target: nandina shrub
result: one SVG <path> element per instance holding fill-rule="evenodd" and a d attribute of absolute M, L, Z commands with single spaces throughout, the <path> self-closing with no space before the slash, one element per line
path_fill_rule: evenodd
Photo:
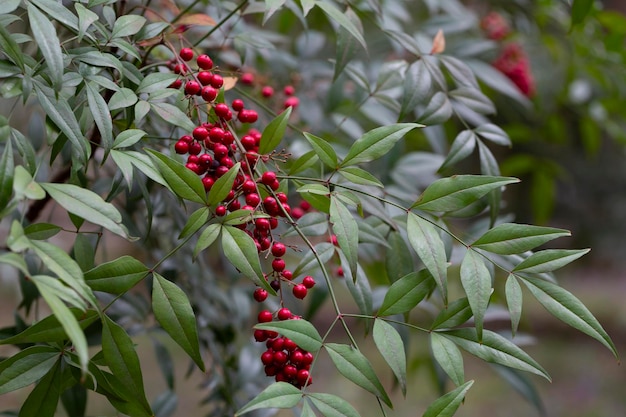
<path fill-rule="evenodd" d="M 176 405 L 171 354 L 161 339 L 167 333 L 205 375 L 212 392 L 201 400 L 211 404 L 211 415 L 269 414 L 275 408 L 293 408 L 296 415 L 357 416 L 364 410 L 315 384 L 320 356 L 333 363 L 335 371 L 376 398 L 383 416 L 393 407 L 389 390 L 359 345 L 370 334 L 403 394 L 407 388 L 406 330 L 431 346 L 433 364 L 453 387 L 424 411 L 425 416 L 451 416 L 474 382 L 465 380 L 462 351 L 512 369 L 511 379 L 526 371 L 549 379 L 548 372 L 515 343 L 522 310 L 523 287 L 559 319 L 593 337 L 617 354 L 610 338 L 588 309 L 573 295 L 558 285 L 551 273 L 587 253 L 587 249 L 542 249 L 542 245 L 570 233 L 563 229 L 511 223 L 500 212 L 502 191 L 519 180 L 502 176 L 491 148 L 511 145 L 507 133 L 488 119 L 497 109 L 478 83 L 525 104 L 531 91 L 498 71 L 480 48 L 464 49 L 468 44 L 492 48 L 471 11 L 458 4 L 445 8 L 424 1 L 408 21 L 391 11 L 404 3 L 338 5 L 327 1 L 277 2 L 203 5 L 199 2 L 127 1 L 56 2 L 52 0 L 4 1 L 0 29 L 2 94 L 7 116 L 1 119 L 0 206 L 7 234 L 0 262 L 13 268 L 23 296 L 15 313 L 15 325 L 1 330 L 0 344 L 16 347 L 0 364 L 0 394 L 34 385 L 19 411 L 20 416 L 54 416 L 60 401 L 69 416 L 83 416 L 90 396 L 103 395 L 119 413 L 133 416 L 172 415 Z M 148 398 L 133 337 L 140 335 L 152 340 L 169 390 L 155 398 Z M 506 335 L 490 329 L 489 312 L 503 299 L 511 317 L 511 331 Z M 335 315 L 328 326 L 312 320 L 325 302 Z M 459 23 L 447 32 L 432 25 L 441 19 Z M 461 171 L 460 161 L 477 158 L 476 170 Z M 336 292 L 345 285 L 354 301 L 346 305 Z M 121 253 L 109 254 L 120 238 L 127 241 Z M 49 215 L 49 207 L 67 214 L 67 220 Z M 424 32 L 413 33 L 414 22 L 423 22 Z M 38 304 L 45 303 L 51 313 L 41 315 Z M 345 338 L 335 339 L 335 328 L 343 330 Z M 57 244 L 69 241 L 69 252 Z M 25 113 L 31 124 L 19 123 Z"/>

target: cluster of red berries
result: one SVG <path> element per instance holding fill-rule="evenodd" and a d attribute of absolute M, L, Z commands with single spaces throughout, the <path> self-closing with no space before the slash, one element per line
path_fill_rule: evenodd
<path fill-rule="evenodd" d="M 530 97 L 534 95 L 535 90 L 534 79 L 531 72 L 528 58 L 521 45 L 513 41 L 504 43 L 499 55 L 492 65 L 510 79 L 519 89 L 525 96 Z M 496 12 L 491 12 L 481 19 L 480 25 L 486 36 L 490 39 L 497 41 L 503 41 L 512 33 L 509 24 L 503 16 Z"/>
<path fill-rule="evenodd" d="M 282 108 L 294 107 L 298 107 L 299 103 L 299 99 L 295 95 L 295 89 L 292 85 L 288 85 L 282 88 Z M 255 87 L 257 84 L 254 74 L 250 72 L 244 72 L 241 76 L 239 80 L 242 84 L 251 87 Z M 275 98 L 277 95 L 273 87 L 269 85 L 262 85 L 259 92 L 262 97 L 266 99 Z"/>
<path fill-rule="evenodd" d="M 199 96 L 210 106 L 206 122 L 199 125 L 189 134 L 181 136 L 174 145 L 175 153 L 187 156 L 186 167 L 201 177 L 205 190 L 210 191 L 217 179 L 223 176 L 238 162 L 240 167 L 230 191 L 215 209 L 214 214 L 219 217 L 238 210 L 248 210 L 251 214 L 248 220 L 237 226 L 251 237 L 255 243 L 259 254 L 264 253 L 271 257 L 271 272 L 265 274 L 265 278 L 282 299 L 285 289 L 289 288 L 295 299 L 304 299 L 315 284 L 314 277 L 306 276 L 298 283 L 294 282 L 293 272 L 287 268 L 284 258 L 288 247 L 273 236 L 272 231 L 278 227 L 280 217 L 291 216 L 298 218 L 311 208 L 305 201 L 292 211 L 285 193 L 279 192 L 280 182 L 275 171 L 270 170 L 260 173 L 256 163 L 260 160 L 266 162 L 280 158 L 281 154 L 262 155 L 258 153 L 262 135 L 258 130 L 244 126 L 258 121 L 258 112 L 246 108 L 243 100 L 238 98 L 231 101 L 230 106 L 223 102 L 216 102 L 220 90 L 224 85 L 224 78 L 214 70 L 214 63 L 208 55 L 198 55 L 195 60 L 198 70 L 193 70 L 188 63 L 196 56 L 191 48 L 183 48 L 169 64 L 170 69 L 181 76 L 170 88 L 183 88 L 186 95 L 194 100 Z M 261 355 L 261 360 L 265 366 L 265 373 L 279 381 L 289 382 L 299 388 L 311 383 L 309 371 L 313 358 L 312 354 L 298 347 L 296 343 L 274 332 L 257 329 L 254 333 L 255 340 L 266 343 L 268 350 Z M 300 319 L 283 306 L 275 314 L 266 309 L 259 313 L 258 320 L 262 323 L 271 322 L 275 315 L 278 320 Z M 282 90 L 285 97 L 283 107 L 296 107 L 298 103 L 294 88 L 289 85 Z M 265 289 L 257 287 L 252 297 L 259 302 L 265 301 L 269 294 Z M 245 72 L 238 81 L 245 85 L 254 86 L 254 75 Z M 273 87 L 265 86 L 259 91 L 262 97 L 269 98 L 274 95 Z"/>

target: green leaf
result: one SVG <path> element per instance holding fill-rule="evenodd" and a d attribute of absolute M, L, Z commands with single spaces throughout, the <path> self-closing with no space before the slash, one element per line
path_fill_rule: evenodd
<path fill-rule="evenodd" d="M 88 354 L 88 348 L 86 338 L 76 318 L 72 312 L 59 297 L 50 287 L 43 285 L 38 281 L 34 281 L 42 297 L 43 297 L 53 313 L 57 318 L 67 336 L 72 343 L 75 351 L 79 359 L 80 365 L 82 370 L 86 370 L 89 359 Z"/>
<path fill-rule="evenodd" d="M 474 380 L 467 382 L 434 401 L 427 409 L 423 415 L 423 417 L 452 417 L 463 401 L 466 393 L 473 384 Z"/>
<path fill-rule="evenodd" d="M 347 64 L 354 59 L 361 50 L 358 46 L 358 41 L 348 30 L 341 26 L 340 25 L 336 32 L 337 37 L 335 57 L 335 62 L 333 80 L 336 80 L 343 72 Z M 345 16 L 355 27 L 359 33 L 363 33 L 363 26 L 357 14 L 350 7 L 345 10 Z"/>
<path fill-rule="evenodd" d="M 46 194 L 42 187 L 37 183 L 34 180 L 31 174 L 21 165 L 15 166 L 13 184 L 13 190 L 15 194 L 15 199 L 20 200 L 26 198 L 32 200 L 40 200 L 45 198 Z"/>
<path fill-rule="evenodd" d="M 399 123 L 376 128 L 366 133 L 353 143 L 340 166 L 343 167 L 371 161 L 380 158 L 392 149 L 394 145 L 410 131 L 416 128 L 423 127 L 422 125 L 414 123 Z"/>
<path fill-rule="evenodd" d="M 55 364 L 58 360 L 61 354 L 59 350 L 49 346 L 31 346 L 0 362 L 0 395 L 25 387 L 41 379 Z"/>
<path fill-rule="evenodd" d="M 178 197 L 203 204 L 207 202 L 207 195 L 201 180 L 198 175 L 193 172 L 177 161 L 159 152 L 149 149 L 147 151 L 154 162 L 156 167 L 170 188 Z"/>
<path fill-rule="evenodd" d="M 546 249 L 533 254 L 517 265 L 513 270 L 514 272 L 535 273 L 541 273 L 554 271 L 568 264 L 581 257 L 590 251 L 590 249 L 573 250 L 557 249 Z"/>
<path fill-rule="evenodd" d="M 471 155 L 475 149 L 476 143 L 476 135 L 470 130 L 462 130 L 456 137 L 453 142 L 446 158 L 439 169 L 441 171 L 455 164 Z"/>
<path fill-rule="evenodd" d="M 11 13 L 17 9 L 21 2 L 21 0 L 5 0 L 0 6 L 0 14 L 7 14 Z"/>
<path fill-rule="evenodd" d="M 425 101 L 430 91 L 432 82 L 431 77 L 422 60 L 417 60 L 410 65 L 406 71 L 403 86 L 403 93 L 401 107 L 399 116 L 399 120 L 401 120 L 413 111 L 417 105 Z"/>
<path fill-rule="evenodd" d="M 592 0 L 573 0 L 572 6 L 571 17 L 571 28 L 583 22 L 592 9 L 594 1 Z"/>
<path fill-rule="evenodd" d="M 22 405 L 19 413 L 19 417 L 30 417 L 34 416 L 41 417 L 54 417 L 61 393 L 62 381 L 61 361 L 59 358 L 54 365 L 43 377 L 31 392 Z"/>
<path fill-rule="evenodd" d="M 18 270 L 27 276 L 30 275 L 24 256 L 17 253 L 11 252 L 7 252 L 0 255 L 0 263 L 6 264 L 11 266 Z"/>
<path fill-rule="evenodd" d="M 120 90 L 115 92 L 111 98 L 108 103 L 108 107 L 110 111 L 126 108 L 133 106 L 138 102 L 138 97 L 135 92 L 128 88 L 121 88 Z"/>
<path fill-rule="evenodd" d="M 195 211 L 188 217 L 185 225 L 179 235 L 177 239 L 182 239 L 191 235 L 197 232 L 209 219 L 210 211 L 208 207 L 205 206 L 200 208 Z"/>
<path fill-rule="evenodd" d="M 358 350 L 348 345 L 332 343 L 325 343 L 325 347 L 330 357 L 338 371 L 345 377 L 352 382 L 375 395 L 391 408 L 393 408 L 392 403 L 375 373 L 368 359 Z"/>
<path fill-rule="evenodd" d="M 481 137 L 490 141 L 493 143 L 509 147 L 512 145 L 511 141 L 507 133 L 503 129 L 496 125 L 491 123 L 487 123 L 479 126 L 473 131 Z"/>
<path fill-rule="evenodd" d="M 277 321 L 266 323 L 261 323 L 254 326 L 255 328 L 259 329 L 275 331 L 294 341 L 299 346 L 303 349 L 310 352 L 316 352 L 322 347 L 322 339 L 317 330 L 311 323 L 303 319 L 293 320 Z"/>
<path fill-rule="evenodd" d="M 157 72 L 149 74 L 144 78 L 143 78 L 138 87 L 136 92 L 137 94 L 146 93 L 146 94 L 151 93 L 160 92 L 164 90 L 176 80 L 180 77 L 176 74 L 169 72 Z"/>
<path fill-rule="evenodd" d="M 327 1 L 323 0 L 315 0 L 315 5 L 324 11 L 324 12 L 329 18 L 331 20 L 338 24 L 351 34 L 360 44 L 367 51 L 367 46 L 364 38 L 361 32 L 357 26 L 345 15 L 331 3 Z"/>
<path fill-rule="evenodd" d="M 205 373 L 205 367 L 200 352 L 196 321 L 194 313 L 188 298 L 184 292 L 175 284 L 167 280 L 153 271 L 153 278 L 152 305 L 156 320 L 170 336 L 194 361 L 201 370 Z"/>
<path fill-rule="evenodd" d="M 511 317 L 512 335 L 514 337 L 517 331 L 521 317 L 522 309 L 523 294 L 520 286 L 514 274 L 510 274 L 507 279 L 505 285 L 505 295 L 508 309 Z"/>
<path fill-rule="evenodd" d="M 241 162 L 237 162 L 234 166 L 229 169 L 224 175 L 217 179 L 211 188 L 208 195 L 207 204 L 213 206 L 223 201 L 227 197 L 228 193 L 232 190 L 234 182 L 239 172 Z"/>
<path fill-rule="evenodd" d="M 24 233 L 29 239 L 36 240 L 45 240 L 50 238 L 54 236 L 62 230 L 62 228 L 56 225 L 48 223 L 36 223 L 28 225 L 24 229 Z"/>
<path fill-rule="evenodd" d="M 480 114 L 492 114 L 496 112 L 495 106 L 491 100 L 477 88 L 473 87 L 460 87 L 449 92 L 448 97 L 474 111 Z"/>
<path fill-rule="evenodd" d="M 61 399 L 63 406 L 69 417 L 82 417 L 86 415 L 87 397 L 87 390 L 83 384 L 75 384 L 64 390 L 61 395 Z"/>
<path fill-rule="evenodd" d="M 87 189 L 71 184 L 42 183 L 40 184 L 49 195 L 60 205 L 69 212 L 90 222 L 103 227 L 108 230 L 127 239 L 130 239 L 127 228 L 122 224 L 122 217 L 119 211 L 113 204 L 106 202 L 97 194 Z"/>
<path fill-rule="evenodd" d="M 285 382 L 277 382 L 272 384 L 235 413 L 236 417 L 257 409 L 268 408 L 281 408 L 283 409 L 295 407 L 299 403 L 303 396 L 303 394 L 297 387 Z"/>
<path fill-rule="evenodd" d="M 292 111 L 292 107 L 288 107 L 269 123 L 262 132 L 262 136 L 260 141 L 258 153 L 261 154 L 267 154 L 275 150 L 282 140 L 284 136 L 288 123 L 289 118 Z"/>
<path fill-rule="evenodd" d="M 418 119 L 419 122 L 425 125 L 436 125 L 441 124 L 449 119 L 452 115 L 453 110 L 449 100 L 445 93 L 441 92 L 437 92 L 430 100 Z"/>
<path fill-rule="evenodd" d="M 332 225 L 332 229 L 337 238 L 337 241 L 345 256 L 352 274 L 352 279 L 356 280 L 356 275 L 358 259 L 358 225 L 352 214 L 344 204 L 334 195 L 331 197 L 330 210 L 330 221 Z"/>
<path fill-rule="evenodd" d="M 468 249 L 461 264 L 460 272 L 462 285 L 466 293 L 474 318 L 478 339 L 482 339 L 484 315 L 487 308 L 492 291 L 492 278 L 481 256 L 471 249 Z"/>
<path fill-rule="evenodd" d="M 322 393 L 311 393 L 307 396 L 317 409 L 321 412 L 324 417 L 360 417 L 359 413 L 347 401 L 340 397 L 332 394 Z"/>
<path fill-rule="evenodd" d="M 302 155 L 293 162 L 289 168 L 289 175 L 295 175 L 308 169 L 315 165 L 319 159 L 314 150 L 312 150 Z"/>
<path fill-rule="evenodd" d="M 132 167 L 136 168 L 150 179 L 161 185 L 168 187 L 168 184 L 161 174 L 155 167 L 148 155 L 135 151 L 120 151 L 113 149 L 111 152 L 111 156 L 122 172 L 126 181 L 129 186 L 133 184 L 132 177 Z M 128 172 L 124 170 L 128 168 Z"/>
<path fill-rule="evenodd" d="M 128 129 L 121 132 L 115 139 L 113 143 L 113 148 L 115 149 L 127 147 L 134 145 L 136 143 L 147 134 L 145 131 L 138 129 Z"/>
<path fill-rule="evenodd" d="M 324 164 L 328 167 L 332 169 L 336 168 L 338 164 L 337 156 L 334 149 L 327 141 L 308 132 L 304 132 L 303 134 L 313 149 L 315 153 Z"/>
<path fill-rule="evenodd" d="M 430 294 L 436 285 L 431 273 L 427 269 L 416 272 L 412 272 L 396 280 L 389 288 L 385 295 L 381 306 L 377 314 L 379 316 L 387 316 L 409 312 L 416 306 L 429 294 Z"/>
<path fill-rule="evenodd" d="M 220 234 L 222 229 L 222 225 L 215 223 L 209 225 L 204 229 L 200 235 L 196 244 L 193 251 L 193 257 L 196 258 L 198 254 L 210 246 L 216 241 Z"/>
<path fill-rule="evenodd" d="M 107 151 L 113 146 L 112 119 L 109 108 L 105 100 L 100 94 L 98 86 L 92 81 L 85 84 L 88 103 L 92 115 L 100 133 L 102 138 L 102 144 Z"/>
<path fill-rule="evenodd" d="M 384 256 L 386 272 L 390 282 L 392 283 L 404 276 L 414 271 L 414 262 L 410 250 L 401 233 L 396 231 L 390 231 L 387 235 L 388 248 Z"/>
<path fill-rule="evenodd" d="M 141 405 L 145 416 L 154 416 L 146 398 L 144 388 L 139 359 L 132 340 L 123 328 L 111 320 L 108 316 L 103 315 L 102 346 L 102 350 L 106 364 L 112 372 L 115 377 L 118 378 L 130 398 Z"/>
<path fill-rule="evenodd" d="M 314 183 L 315 184 L 306 184 L 296 189 L 296 192 L 301 193 L 306 193 L 318 195 L 329 196 L 330 194 L 330 189 L 326 185 Z"/>
<path fill-rule="evenodd" d="M 355 166 L 342 167 L 338 172 L 343 176 L 343 177 L 352 182 L 356 184 L 364 185 L 369 186 L 374 186 L 384 188 L 384 185 L 373 175 L 367 171 Z"/>
<path fill-rule="evenodd" d="M 446 212 L 458 210 L 467 206 L 485 195 L 491 190 L 500 188 L 505 185 L 520 182 L 517 178 L 493 176 L 475 175 L 457 175 L 450 177 L 437 180 L 428 186 L 411 208 L 418 208 L 422 210 L 441 212 Z"/>
<path fill-rule="evenodd" d="M 525 352 L 509 340 L 492 331 L 484 330 L 482 340 L 478 340 L 476 329 L 472 328 L 463 328 L 459 329 L 445 330 L 438 332 L 443 336 L 449 339 L 463 349 L 470 353 L 487 362 L 495 363 L 512 368 L 536 374 L 545 378 L 549 381 L 551 380 L 546 371 L 533 359 Z"/>
<path fill-rule="evenodd" d="M 438 315 L 431 326 L 431 329 L 452 328 L 460 325 L 468 321 L 472 316 L 471 309 L 467 297 L 463 297 L 451 303 L 444 309 Z"/>
<path fill-rule="evenodd" d="M 150 108 L 164 121 L 169 124 L 177 126 L 187 131 L 191 132 L 196 126 L 184 112 L 177 107 L 169 103 L 163 102 L 150 102 Z"/>
<path fill-rule="evenodd" d="M 561 229 L 522 224 L 505 223 L 496 226 L 488 231 L 472 244 L 471 247 L 482 249 L 493 253 L 505 255 L 522 253 L 533 249 L 549 241 L 559 237 L 571 235 L 569 231 Z"/>
<path fill-rule="evenodd" d="M 367 277 L 360 266 L 361 265 L 357 265 L 357 269 L 356 280 L 346 279 L 345 283 L 352 297 L 359 309 L 359 311 L 362 315 L 371 316 L 373 311 L 373 303 L 372 290 Z M 344 276 L 349 276 L 353 274 L 349 267 L 342 250 L 341 252 L 340 248 L 337 252 L 340 258 L 340 263 L 343 268 Z"/>
<path fill-rule="evenodd" d="M 36 343 L 50 343 L 68 340 L 68 336 L 62 324 L 55 315 L 51 315 L 34 324 L 15 336 L 0 340 L 0 345 L 13 344 Z M 98 313 L 94 310 L 81 311 L 75 308 L 69 308 L 70 312 L 78 323 L 81 329 L 85 329 L 99 318 Z"/>
<path fill-rule="evenodd" d="M 406 366 L 406 357 L 404 344 L 400 335 L 396 329 L 392 325 L 381 319 L 377 318 L 374 322 L 373 329 L 373 339 L 379 351 L 395 375 L 404 396 L 406 396 L 407 373 Z"/>
<path fill-rule="evenodd" d="M 133 257 L 126 255 L 113 260 L 99 265 L 85 273 L 84 277 L 87 284 L 94 291 L 101 291 L 113 294 L 123 294 L 132 288 L 149 274 L 149 269 L 141 262 Z"/>
<path fill-rule="evenodd" d="M 455 343 L 435 332 L 430 332 L 430 343 L 432 352 L 435 359 L 444 371 L 450 378 L 456 386 L 461 386 L 465 380 L 463 363 L 463 359 L 460 351 Z"/>
<path fill-rule="evenodd" d="M 335 248 L 333 244 L 328 242 L 320 242 L 314 246 L 314 250 L 309 251 L 301 258 L 299 263 L 293 273 L 295 277 L 310 270 L 319 267 L 318 261 L 315 255 L 319 258 L 321 263 L 324 264 L 330 260 L 335 255 Z"/>
<path fill-rule="evenodd" d="M 99 20 L 99 16 L 92 11 L 86 8 L 80 3 L 74 3 L 75 8 L 78 16 L 78 22 L 79 26 L 78 41 L 80 42 L 87 31 L 91 25 Z"/>
<path fill-rule="evenodd" d="M 605 346 L 618 358 L 618 353 L 614 344 L 609 336 L 598 321 L 583 303 L 572 294 L 556 284 L 534 277 L 521 277 L 524 283 L 535 297 L 550 313 L 570 326 L 592 337 L 597 340 Z"/>
<path fill-rule="evenodd" d="M 130 36 L 135 34 L 140 31 L 143 26 L 146 22 L 146 20 L 143 16 L 135 15 L 123 15 L 118 18 L 115 22 L 113 27 L 111 36 L 112 38 Z"/>
<path fill-rule="evenodd" d="M 80 161 L 84 164 L 87 160 L 91 152 L 90 147 L 80 128 L 80 126 L 72 109 L 66 100 L 61 100 L 57 98 L 52 90 L 38 83 L 34 83 L 34 89 L 40 104 L 50 119 L 69 140 L 72 145 L 72 154 Z"/>
<path fill-rule="evenodd" d="M 277 10 L 281 8 L 285 4 L 286 0 L 268 0 L 266 1 L 265 2 L 265 10 L 263 20 L 263 25 L 267 24 L 266 23 Z"/>
<path fill-rule="evenodd" d="M 407 234 L 409 242 L 434 279 L 441 293 L 443 300 L 447 305 L 447 258 L 444 243 L 440 236 L 438 231 L 433 224 L 409 211 L 407 219 Z"/>
<path fill-rule="evenodd" d="M 63 55 L 59 39 L 54 26 L 46 16 L 37 8 L 30 3 L 26 4 L 30 25 L 33 35 L 48 67 L 53 85 L 57 91 L 61 88 L 64 70 Z"/>
<path fill-rule="evenodd" d="M 2 25 L 0 25 L 0 48 L 12 62 L 18 66 L 23 73 L 25 70 L 25 66 L 23 56 L 21 49 L 14 39 L 11 33 Z"/>
<path fill-rule="evenodd" d="M 251 237 L 242 230 L 231 226 L 225 226 L 221 228 L 222 232 L 221 242 L 224 254 L 229 261 L 245 276 L 256 284 L 264 288 L 271 294 L 275 294 L 275 292 L 270 286 L 265 278 L 261 267 L 256 245 Z"/>
<path fill-rule="evenodd" d="M 1 156 L 0 159 L 0 211 L 4 210 L 7 206 L 11 198 L 13 192 L 14 174 L 14 166 L 13 153 L 11 143 L 11 141 L 7 141 Z"/>

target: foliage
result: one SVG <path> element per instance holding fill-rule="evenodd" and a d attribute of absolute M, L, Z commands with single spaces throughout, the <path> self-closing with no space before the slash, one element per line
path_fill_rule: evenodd
<path fill-rule="evenodd" d="M 15 346 L 16 353 L 0 362 L 0 394 L 35 385 L 17 415 L 53 416 L 60 402 L 70 416 L 84 416 L 89 391 L 104 396 L 119 413 L 133 416 L 172 415 L 177 402 L 170 350 L 162 338 L 167 334 L 206 376 L 212 415 L 270 414 L 275 408 L 296 408 L 301 415 L 358 416 L 360 411 L 339 396 L 316 389 L 317 360 L 329 359 L 338 373 L 377 398 L 382 416 L 394 407 L 377 367 L 370 362 L 348 318 L 359 319 L 405 394 L 407 386 L 407 330 L 432 347 L 430 361 L 440 373 L 441 396 L 425 410 L 423 416 L 453 416 L 473 382 L 465 380 L 461 350 L 513 370 L 549 377 L 548 372 L 516 344 L 525 288 L 554 316 L 599 341 L 617 356 L 612 340 L 582 302 L 556 282 L 553 272 L 585 254 L 587 250 L 545 249 L 542 245 L 570 233 L 561 229 L 512 223 L 500 213 L 502 191 L 519 181 L 502 175 L 493 151 L 512 144 L 507 133 L 492 122 L 499 99 L 530 109 L 529 93 L 489 64 L 498 45 L 481 31 L 476 12 L 457 2 L 355 2 L 348 6 L 325 0 L 243 2 L 99 1 L 8 0 L 0 5 L 1 92 L 8 117 L 1 117 L 0 208 L 7 235 L 0 262 L 14 268 L 22 295 L 13 326 L 0 330 L 0 344 Z M 169 390 L 157 398 L 147 398 L 134 337 L 152 339 Z M 490 330 L 490 311 L 505 303 L 511 317 L 511 333 Z M 335 313 L 330 325 L 316 324 L 315 315 L 326 302 Z M 577 0 L 573 23 L 582 25 L 589 8 Z M 340 286 L 346 286 L 354 304 L 337 296 Z M 347 339 L 335 339 L 334 328 L 342 328 Z M 476 159 L 476 168 L 465 169 L 465 162 Z M 446 394 L 444 377 L 455 386 Z M 263 354 L 252 338 L 267 345 Z M 51 313 L 39 314 L 44 302 Z M 268 386 L 265 374 L 277 380 Z M 69 252 L 58 245 L 69 241 Z"/>

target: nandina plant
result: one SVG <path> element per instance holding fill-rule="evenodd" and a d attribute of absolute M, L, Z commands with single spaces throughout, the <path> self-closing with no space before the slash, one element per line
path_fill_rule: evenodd
<path fill-rule="evenodd" d="M 510 369 L 513 380 L 525 371 L 550 379 L 547 371 L 516 344 L 524 288 L 556 317 L 594 338 L 618 355 L 610 338 L 584 304 L 557 283 L 552 272 L 583 256 L 588 250 L 544 248 L 546 243 L 570 233 L 562 229 L 513 223 L 500 214 L 502 191 L 519 180 L 501 175 L 491 148 L 510 145 L 509 135 L 487 118 L 497 110 L 479 80 L 489 85 L 490 91 L 529 106 L 533 81 L 522 50 L 507 46 L 498 60 L 453 53 L 465 42 L 504 38 L 509 33 L 493 15 L 483 25 L 459 23 L 466 36 L 446 37 L 444 30 L 412 33 L 412 23 L 391 18 L 391 7 L 406 7 L 400 2 L 345 7 L 328 1 L 274 2 L 203 6 L 199 1 L 100 1 L 59 3 L 51 0 L 3 1 L 0 32 L 2 95 L 7 117 L 1 119 L 0 208 L 7 233 L 0 261 L 13 269 L 23 297 L 15 310 L 15 325 L 1 330 L 0 343 L 16 348 L 0 364 L 0 394 L 33 386 L 17 415 L 51 417 L 61 405 L 70 417 L 85 415 L 90 396 L 103 395 L 117 412 L 131 416 L 173 415 L 176 407 L 172 355 L 162 338 L 166 334 L 181 347 L 214 390 L 203 401 L 211 403 L 211 416 L 236 415 L 286 408 L 301 416 L 355 416 L 372 413 L 317 385 L 319 360 L 331 361 L 336 372 L 373 396 L 384 416 L 394 407 L 388 390 L 407 391 L 407 334 L 430 346 L 432 363 L 441 371 L 441 386 L 453 385 L 424 411 L 424 416 L 452 416 L 474 382 L 465 378 L 461 350 Z M 154 399 L 147 396 L 134 337 L 141 335 L 152 340 L 168 390 Z M 501 299 L 510 313 L 511 331 L 506 335 L 490 329 L 489 312 Z M 427 17 L 473 16 L 474 12 L 457 4 L 455 12 L 424 2 Z M 374 367 L 360 346 L 370 336 L 389 368 Z M 316 324 L 315 315 L 326 302 L 334 313 L 329 324 Z M 459 162 L 477 157 L 477 169 L 463 173 Z M 391 371 L 397 383 L 387 387 L 377 375 Z M 364 55 L 373 40 L 388 47 Z M 353 301 L 339 297 L 337 289 L 346 286 Z M 374 30 L 363 31 L 365 19 Z M 412 19 L 427 19 L 419 12 Z"/>

